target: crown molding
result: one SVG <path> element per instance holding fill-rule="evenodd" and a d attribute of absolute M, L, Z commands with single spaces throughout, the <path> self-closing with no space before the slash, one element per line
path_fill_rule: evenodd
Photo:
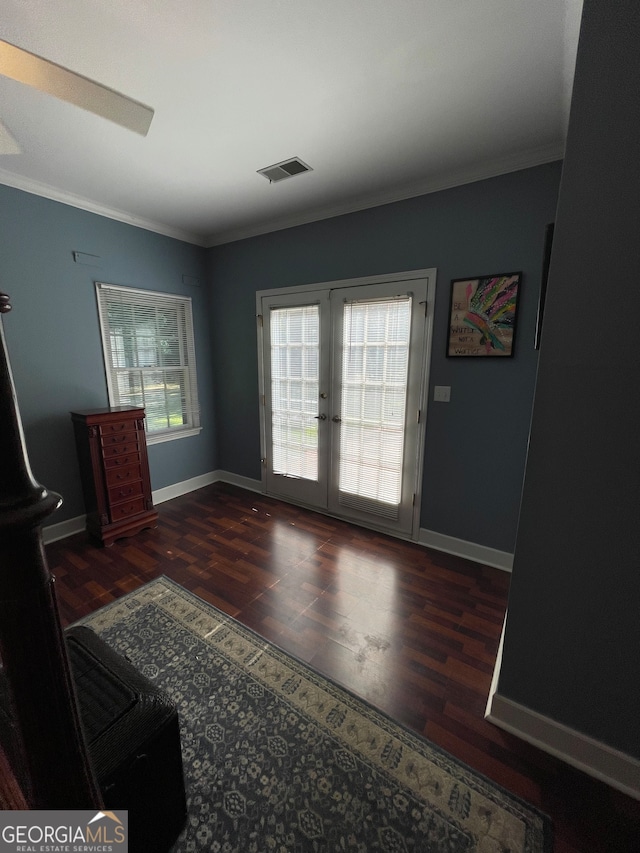
<path fill-rule="evenodd" d="M 81 196 L 55 188 L 47 184 L 16 174 L 0 169 L 0 183 L 50 200 L 55 201 L 117 221 L 189 243 L 204 247 L 209 244 L 202 236 L 137 216 L 127 212 L 94 202 Z"/>
<path fill-rule="evenodd" d="M 212 234 L 204 243 L 209 248 L 334 217 L 413 198 L 518 171 L 563 159 L 564 155 L 564 143 L 541 147 L 484 164 L 478 167 L 453 172 L 436 180 L 421 181 L 402 188 L 383 193 L 374 194 L 334 206 L 309 210 L 295 216 L 266 220 L 262 223 Z"/>
<path fill-rule="evenodd" d="M 271 219 L 249 226 L 217 232 L 208 238 L 101 204 L 32 179 L 0 169 L 0 183 L 17 189 L 111 219 L 192 244 L 208 248 L 318 221 L 364 210 L 468 184 L 562 159 L 564 155 L 564 147 L 561 143 L 531 150 L 484 164 L 479 167 L 453 172 L 436 180 L 421 181 L 389 192 L 372 194 L 337 205 L 307 210 L 303 213 L 279 219 Z"/>

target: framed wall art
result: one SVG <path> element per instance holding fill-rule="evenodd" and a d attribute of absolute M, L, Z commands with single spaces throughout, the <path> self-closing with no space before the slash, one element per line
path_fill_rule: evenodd
<path fill-rule="evenodd" d="M 451 281 L 451 296 L 447 350 L 447 357 L 513 357 L 519 294 L 522 272 L 511 272 L 473 278 L 455 279 Z"/>
<path fill-rule="evenodd" d="M 542 275 L 535 335 L 534 346 L 536 350 L 540 349 L 542 326 L 548 279 L 553 238 L 554 228 L 554 223 L 551 223 L 546 226 L 545 233 Z"/>

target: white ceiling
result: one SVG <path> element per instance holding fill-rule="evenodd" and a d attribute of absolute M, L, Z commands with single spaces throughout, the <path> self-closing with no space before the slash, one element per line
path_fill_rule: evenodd
<path fill-rule="evenodd" d="M 155 114 L 146 138 L 15 81 L 0 77 L 0 118 L 23 152 L 0 156 L 0 182 L 207 246 L 435 190 L 557 159 L 563 154 L 582 0 L 107 0 L 1 0 L 0 37 L 153 107 Z M 272 185 L 255 171 L 296 155 L 314 170 Z"/>

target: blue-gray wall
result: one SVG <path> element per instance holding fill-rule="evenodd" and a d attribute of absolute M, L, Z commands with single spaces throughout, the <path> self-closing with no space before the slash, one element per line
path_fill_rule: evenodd
<path fill-rule="evenodd" d="M 638 382 L 640 359 L 635 321 L 640 312 L 639 264 L 640 182 L 640 58 L 640 11 L 637 0 L 585 0 L 544 322 L 538 380 L 498 689 L 501 695 L 640 760 L 640 447 Z M 635 790 L 640 789 L 636 770 Z"/>
<path fill-rule="evenodd" d="M 156 489 L 214 470 L 217 466 L 213 378 L 209 328 L 209 295 L 206 279 L 206 253 L 204 249 L 8 187 L 0 185 L 0 288 L 10 294 L 14 310 L 3 319 L 33 473 L 43 485 L 63 495 L 64 505 L 51 519 L 52 524 L 84 513 L 84 509 L 69 410 L 108 406 L 94 285 L 95 280 L 192 296 L 193 300 L 197 360 L 203 429 L 200 435 L 149 447 L 152 487 Z M 100 268 L 74 263 L 74 250 L 101 257 Z M 200 280 L 200 287 L 182 284 L 183 274 Z"/>
<path fill-rule="evenodd" d="M 212 320 L 220 468 L 259 480 L 260 464 L 255 298 L 257 290 L 433 267 L 438 269 L 431 384 L 452 386 L 451 404 L 430 403 L 426 440 L 421 527 L 511 553 L 514 546 L 538 355 L 533 346 L 542 264 L 545 225 L 554 220 L 561 166 L 554 163 L 428 195 L 212 248 L 209 257 L 212 292 Z M 523 270 L 515 355 L 513 359 L 446 359 L 445 352 L 451 278 Z"/>
<path fill-rule="evenodd" d="M 149 447 L 152 486 L 156 489 L 219 469 L 260 479 L 255 297 L 256 290 L 432 267 L 439 269 L 430 385 L 452 385 L 451 404 L 429 403 L 421 527 L 505 551 L 513 551 L 537 362 L 533 342 L 541 273 L 545 225 L 554 219 L 561 168 L 555 163 L 408 200 L 220 246 L 207 250 L 0 185 L 0 286 L 11 295 L 15 310 L 4 321 L 32 465 L 38 480 L 64 495 L 65 503 L 52 522 L 80 515 L 84 509 L 68 411 L 108 404 L 93 280 L 190 295 L 194 300 L 199 386 L 203 411 L 201 435 Z M 450 279 L 522 269 L 524 273 L 514 359 L 446 359 L 445 354 Z M 74 263 L 74 250 L 101 257 L 100 268 Z M 182 284 L 183 274 L 201 280 L 200 288 Z"/>

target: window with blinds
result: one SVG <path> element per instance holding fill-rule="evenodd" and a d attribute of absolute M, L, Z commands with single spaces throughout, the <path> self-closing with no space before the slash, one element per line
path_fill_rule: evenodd
<path fill-rule="evenodd" d="M 123 287 L 97 282 L 96 288 L 110 406 L 141 406 L 145 408 L 148 442 L 153 443 L 199 432 L 200 427 L 191 298 Z"/>

